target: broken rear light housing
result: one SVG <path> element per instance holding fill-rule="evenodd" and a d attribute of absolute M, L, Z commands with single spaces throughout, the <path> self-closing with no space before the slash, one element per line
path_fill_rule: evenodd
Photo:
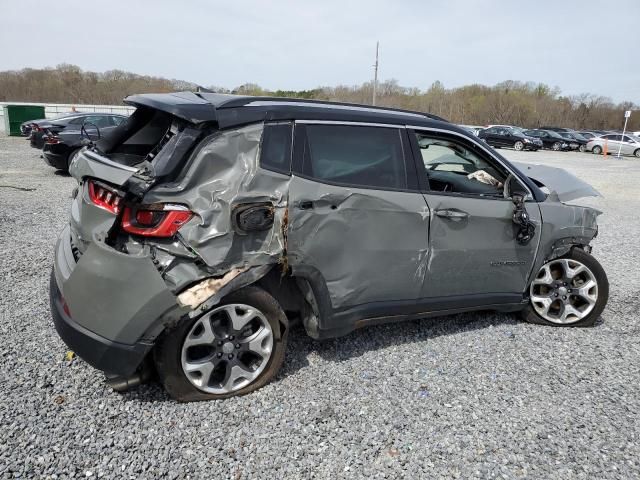
<path fill-rule="evenodd" d="M 88 180 L 88 189 L 89 197 L 93 204 L 112 213 L 117 214 L 119 213 L 121 205 L 122 197 L 115 189 L 101 182 L 94 180 Z"/>
<path fill-rule="evenodd" d="M 155 204 L 148 206 L 141 206 L 137 207 L 129 206 L 125 207 L 122 216 L 122 229 L 126 232 L 131 234 L 152 237 L 171 237 L 175 235 L 181 227 L 191 219 L 194 214 L 185 206 L 173 204 Z"/>

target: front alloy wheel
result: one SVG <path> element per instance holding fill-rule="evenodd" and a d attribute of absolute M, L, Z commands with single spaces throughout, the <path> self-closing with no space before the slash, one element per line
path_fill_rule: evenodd
<path fill-rule="evenodd" d="M 521 151 L 524 147 L 524 143 L 521 141 L 516 141 L 514 145 L 514 149 L 518 151 Z"/>
<path fill-rule="evenodd" d="M 540 323 L 558 326 L 593 326 L 605 306 L 608 299 L 608 280 L 601 266 L 592 256 L 581 250 L 573 249 L 568 256 L 552 260 L 542 266 L 529 287 L 530 304 L 525 314 L 526 319 L 534 323 Z"/>
<path fill-rule="evenodd" d="M 561 144 L 559 142 L 555 142 L 552 146 L 552 149 L 555 151 L 559 151 L 561 148 Z"/>

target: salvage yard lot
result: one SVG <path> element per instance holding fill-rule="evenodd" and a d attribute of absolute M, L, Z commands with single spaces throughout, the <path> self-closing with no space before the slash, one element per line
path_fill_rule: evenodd
<path fill-rule="evenodd" d="M 322 344 L 306 337 L 301 329 L 291 331 L 285 364 L 276 381 L 247 396 L 222 401 L 184 404 L 173 403 L 158 385 L 150 384 L 124 394 L 113 393 L 104 383 L 102 375 L 78 359 L 66 361 L 66 348 L 53 329 L 48 306 L 48 281 L 56 236 L 67 220 L 69 198 L 76 181 L 49 168 L 23 138 L 0 137 L 0 431 L 0 476 L 66 476 L 136 478 L 144 477 L 275 478 L 439 477 L 621 478 L 640 477 L 640 192 L 640 161 L 576 153 L 500 151 L 512 160 L 563 167 L 595 186 L 605 197 L 587 201 L 605 212 L 599 219 L 600 233 L 594 242 L 594 254 L 608 273 L 611 295 L 601 323 L 593 329 L 550 328 L 522 323 L 514 315 L 481 312 L 368 328 Z"/>

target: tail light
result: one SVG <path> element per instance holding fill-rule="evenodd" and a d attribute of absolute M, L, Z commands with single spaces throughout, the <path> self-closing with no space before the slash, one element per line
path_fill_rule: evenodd
<path fill-rule="evenodd" d="M 59 137 L 52 135 L 51 136 L 47 136 L 45 140 L 45 143 L 50 144 L 57 144 L 61 143 Z"/>
<path fill-rule="evenodd" d="M 116 214 L 118 214 L 120 210 L 120 206 L 122 198 L 115 190 L 100 182 L 93 180 L 89 180 L 88 187 L 89 197 L 93 204 L 110 212 Z"/>
<path fill-rule="evenodd" d="M 122 221 L 122 229 L 127 232 L 132 234 L 151 237 L 171 237 L 175 235 L 179 229 L 193 217 L 193 213 L 185 207 L 181 205 L 167 204 L 154 204 L 156 205 L 137 207 L 125 207 L 123 212 Z"/>
<path fill-rule="evenodd" d="M 96 180 L 88 180 L 88 191 L 91 202 L 95 205 L 117 215 L 122 210 L 121 226 L 124 231 L 131 234 L 150 237 L 173 237 L 180 228 L 192 218 L 194 214 L 185 206 L 174 204 L 157 204 L 142 206 L 123 206 L 123 194 L 112 187 Z"/>
<path fill-rule="evenodd" d="M 32 125 L 32 130 L 38 132 L 43 131 L 43 130 L 39 125 L 35 124 Z"/>

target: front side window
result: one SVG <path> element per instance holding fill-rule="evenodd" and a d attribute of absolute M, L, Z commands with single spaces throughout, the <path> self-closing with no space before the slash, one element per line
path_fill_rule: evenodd
<path fill-rule="evenodd" d="M 407 189 L 407 177 L 402 144 L 402 130 L 396 128 L 361 126 L 308 124 L 304 126 L 306 133 L 306 140 L 303 157 L 302 173 L 309 177 L 330 183 L 385 189 Z"/>
<path fill-rule="evenodd" d="M 467 145 L 448 137 L 416 132 L 416 138 L 431 191 L 464 194 L 503 198 L 504 183 L 508 175 L 508 171 L 498 163 L 481 154 L 475 146 Z"/>

